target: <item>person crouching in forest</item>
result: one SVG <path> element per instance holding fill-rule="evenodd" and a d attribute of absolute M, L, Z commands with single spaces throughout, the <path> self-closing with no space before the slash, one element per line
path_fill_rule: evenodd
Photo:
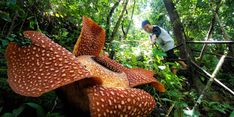
<path fill-rule="evenodd" d="M 175 62 L 176 58 L 178 60 L 178 56 L 176 55 L 175 54 L 173 49 L 174 47 L 174 41 L 167 31 L 164 29 L 156 25 L 151 25 L 149 21 L 148 20 L 144 20 L 142 23 L 142 27 L 146 32 L 150 33 L 150 35 L 149 37 L 152 45 L 155 45 L 157 43 L 161 49 L 165 52 L 167 56 L 166 59 L 169 62 Z M 181 66 L 182 68 L 180 69 L 186 70 L 188 67 L 188 65 L 184 63 L 184 61 L 177 61 Z M 170 68 L 173 73 L 176 74 L 177 71 L 176 68 L 172 68 L 174 67 Z"/>

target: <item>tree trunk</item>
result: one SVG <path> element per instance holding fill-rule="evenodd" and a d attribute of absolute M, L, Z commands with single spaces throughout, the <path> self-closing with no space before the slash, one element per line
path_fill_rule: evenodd
<path fill-rule="evenodd" d="M 125 0 L 125 2 L 123 4 L 123 8 L 120 15 L 114 28 L 112 32 L 109 40 L 110 40 L 110 44 L 114 39 L 114 38 L 117 33 L 117 31 L 119 27 L 123 17 L 124 13 L 125 10 L 126 12 L 126 8 L 129 0 Z"/>
<path fill-rule="evenodd" d="M 135 9 L 135 5 L 136 1 L 134 0 L 133 0 L 134 4 L 133 5 L 132 13 L 131 14 L 131 18 L 125 33 L 123 39 L 124 41 L 126 39 L 128 32 L 132 23 L 134 11 Z"/>
<path fill-rule="evenodd" d="M 112 48 L 111 43 L 114 39 L 114 37 L 115 37 L 117 33 L 121 22 L 124 14 L 124 11 L 126 11 L 126 8 L 129 0 L 125 0 L 125 2 L 123 4 L 123 8 L 120 15 L 114 28 L 109 39 L 109 42 L 108 41 L 107 44 L 109 43 L 109 47 L 108 45 L 107 48 L 107 50 L 110 51 L 110 56 L 108 56 L 112 59 L 113 59 L 115 54 L 115 50 L 116 49 Z"/>
<path fill-rule="evenodd" d="M 171 23 L 173 28 L 173 32 L 178 44 L 177 45 L 183 44 L 183 45 L 180 49 L 180 56 L 183 60 L 184 59 L 188 60 L 189 54 L 187 51 L 186 46 L 186 41 L 183 28 L 182 24 L 180 20 L 180 18 L 176 10 L 173 2 L 171 1 L 173 0 L 163 0 L 168 13 L 170 18 Z"/>
<path fill-rule="evenodd" d="M 181 58 L 186 60 L 188 65 L 190 66 L 189 68 L 190 78 L 188 78 L 190 81 L 196 88 L 198 92 L 203 91 L 201 90 L 205 87 L 204 86 L 200 80 L 198 80 L 199 78 L 197 77 L 199 77 L 197 73 L 196 72 L 195 74 L 196 70 L 193 70 L 191 66 L 192 66 L 191 61 L 192 60 L 190 56 L 190 52 L 191 52 L 189 48 L 187 48 L 186 43 L 186 36 L 183 29 L 183 25 L 182 24 L 179 16 L 177 11 L 176 10 L 173 2 L 171 1 L 173 0 L 163 0 L 168 13 L 170 18 L 171 23 L 173 28 L 173 32 L 176 40 L 178 44 L 177 45 L 183 44 L 183 45 L 180 49 L 180 56 Z"/>
<path fill-rule="evenodd" d="M 120 2 L 120 0 L 116 2 L 111 9 L 108 15 L 106 22 L 106 43 L 105 44 L 109 44 L 110 42 L 110 37 L 109 39 L 110 33 L 110 22 L 111 24 L 110 20 L 114 12 L 114 11 L 118 6 Z M 105 46 L 106 46 L 107 45 L 105 45 Z"/>
<path fill-rule="evenodd" d="M 192 63 L 193 57 L 189 55 L 191 55 L 191 51 L 190 49 L 186 47 L 186 36 L 184 32 L 182 24 L 180 20 L 180 18 L 174 6 L 174 2 L 173 4 L 172 0 L 163 0 L 169 15 L 173 29 L 174 34 L 177 41 L 180 45 L 182 42 L 183 46 L 180 50 L 180 54 L 182 58 L 186 59 L 187 63 L 190 67 L 189 68 L 189 77 L 188 79 L 192 80 L 192 84 L 200 94 L 202 90 L 203 90 L 205 86 L 201 81 L 199 77 L 199 73 L 196 69 L 192 67 Z M 220 99 L 221 98 L 215 98 L 221 96 L 220 93 L 219 93 L 214 90 L 212 90 L 206 94 L 205 97 L 209 99 L 216 100 L 216 101 Z"/>

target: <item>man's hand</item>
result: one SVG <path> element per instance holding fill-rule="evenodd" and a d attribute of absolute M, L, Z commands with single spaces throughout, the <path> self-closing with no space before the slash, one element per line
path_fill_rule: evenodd
<path fill-rule="evenodd" d="M 155 34 L 153 35 L 152 35 L 150 39 L 151 39 L 151 45 L 155 44 L 157 38 Z"/>

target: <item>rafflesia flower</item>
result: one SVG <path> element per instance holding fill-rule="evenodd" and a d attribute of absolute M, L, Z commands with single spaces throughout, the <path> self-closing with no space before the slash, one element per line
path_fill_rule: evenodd
<path fill-rule="evenodd" d="M 140 89 L 134 88 L 134 87 L 145 84 L 150 84 L 161 92 L 165 91 L 164 86 L 155 79 L 152 72 L 141 68 L 127 68 L 105 56 L 100 54 L 105 41 L 105 31 L 98 25 L 90 19 L 86 17 L 83 17 L 83 25 L 81 33 L 73 50 L 73 54 L 64 48 L 57 44 L 40 32 L 32 31 L 25 31 L 24 36 L 32 41 L 30 45 L 20 46 L 12 42 L 8 45 L 6 55 L 8 63 L 8 82 L 13 91 L 21 95 L 35 97 L 37 97 L 45 93 L 58 88 L 63 92 L 64 97 L 76 108 L 89 112 L 91 117 L 105 116 L 110 117 L 133 116 L 131 117 L 140 116 L 140 117 L 147 116 L 153 110 L 156 104 L 154 98 L 146 92 Z"/>

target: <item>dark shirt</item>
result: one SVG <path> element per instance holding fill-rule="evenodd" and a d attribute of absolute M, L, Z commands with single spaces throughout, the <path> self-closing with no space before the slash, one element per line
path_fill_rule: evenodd
<path fill-rule="evenodd" d="M 158 26 L 154 26 L 153 28 L 152 35 L 155 34 L 157 38 L 158 38 L 161 33 L 161 31 L 159 27 Z"/>

